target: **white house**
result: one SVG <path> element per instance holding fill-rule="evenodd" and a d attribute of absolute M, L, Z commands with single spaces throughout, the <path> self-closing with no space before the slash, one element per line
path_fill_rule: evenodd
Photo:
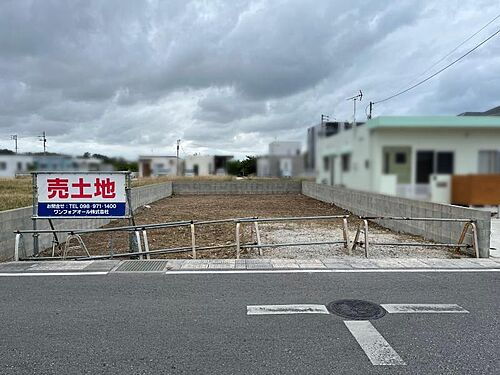
<path fill-rule="evenodd" d="M 28 173 L 33 166 L 33 157 L 29 155 L 13 154 L 7 155 L 0 155 L 0 177 L 7 178 L 11 178 L 20 173 Z"/>
<path fill-rule="evenodd" d="M 446 181 L 451 174 L 500 173 L 500 117 L 484 116 L 384 116 L 372 119 L 355 127 L 343 126 L 335 134 L 320 137 L 316 151 L 316 178 L 318 183 L 341 185 L 351 188 L 422 199 L 430 199 L 431 181 Z"/>
<path fill-rule="evenodd" d="M 194 154 L 186 157 L 185 161 L 184 174 L 187 176 L 197 176 L 220 175 L 227 175 L 227 162 L 233 158 L 233 156 L 223 155 L 204 155 Z"/>
<path fill-rule="evenodd" d="M 138 168 L 139 170 L 139 177 L 175 176 L 181 174 L 182 166 L 181 167 L 182 161 L 175 156 L 147 155 L 139 156 Z"/>
<path fill-rule="evenodd" d="M 269 144 L 269 154 L 257 157 L 257 176 L 262 177 L 293 177 L 301 175 L 304 170 L 304 159 L 301 153 L 301 143 L 292 141 L 282 142 L 275 141 Z"/>

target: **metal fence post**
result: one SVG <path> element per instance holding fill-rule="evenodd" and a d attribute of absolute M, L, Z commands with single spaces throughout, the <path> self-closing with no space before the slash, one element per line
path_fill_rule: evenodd
<path fill-rule="evenodd" d="M 191 229 L 191 233 L 192 251 L 192 255 L 193 259 L 196 259 L 196 250 L 195 233 L 195 226 L 193 222 L 192 221 L 190 225 Z"/>
<path fill-rule="evenodd" d="M 135 233 L 137 244 L 139 254 L 140 252 L 139 259 L 143 260 L 143 256 L 142 251 L 143 253 L 142 247 L 140 235 L 140 231 L 139 230 L 135 230 Z"/>
<path fill-rule="evenodd" d="M 236 245 L 236 259 L 239 259 L 240 257 L 240 222 L 237 222 L 236 225 L 236 235 L 235 233 L 236 239 L 235 237 Z"/>
<path fill-rule="evenodd" d="M 349 235 L 348 230 L 348 226 L 347 219 L 345 218 L 343 218 L 343 232 L 344 242 L 345 240 L 344 248 L 348 250 L 350 256 L 350 248 L 351 250 Z"/>
<path fill-rule="evenodd" d="M 19 261 L 19 246 L 22 233 L 16 233 L 15 240 L 14 258 L 14 261 Z"/>
<path fill-rule="evenodd" d="M 144 248 L 146 255 L 146 259 L 150 260 L 150 256 L 149 251 L 150 251 L 149 246 L 147 234 L 147 232 L 144 228 L 142 232 L 143 234 Z"/>
<path fill-rule="evenodd" d="M 365 218 L 365 220 L 363 220 L 364 224 L 364 231 L 365 249 L 365 257 L 368 258 L 369 245 L 368 242 L 368 222 Z"/>
<path fill-rule="evenodd" d="M 35 232 L 37 228 L 37 205 L 38 193 L 37 178 L 37 174 L 33 172 L 32 177 L 32 188 L 33 192 L 32 203 L 32 227 Z M 39 233 L 33 232 L 33 254 L 36 256 L 39 252 Z"/>
<path fill-rule="evenodd" d="M 475 252 L 476 258 L 480 258 L 478 241 L 477 230 L 476 224 L 473 222 L 471 223 L 470 224 L 472 229 L 473 241 L 473 245 Z"/>
<path fill-rule="evenodd" d="M 254 222 L 254 224 L 256 235 L 258 248 L 259 256 L 263 256 L 263 251 L 261 246 L 260 248 L 261 242 L 261 240 L 259 227 L 258 222 Z"/>
<path fill-rule="evenodd" d="M 361 230 L 362 223 L 359 223 L 358 227 L 355 234 L 354 239 L 350 247 L 349 251 L 349 255 L 352 255 L 353 249 L 354 251 L 358 243 L 359 237 Z"/>

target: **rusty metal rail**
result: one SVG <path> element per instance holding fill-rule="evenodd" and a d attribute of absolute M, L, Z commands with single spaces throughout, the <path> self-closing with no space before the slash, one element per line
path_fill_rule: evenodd
<path fill-rule="evenodd" d="M 348 215 L 333 215 L 331 216 L 316 216 L 265 218 L 250 217 L 199 221 L 181 221 L 153 224 L 82 230 L 68 229 L 22 230 L 15 231 L 15 243 L 14 260 L 47 260 L 70 259 L 77 260 L 106 259 L 131 256 L 149 259 L 151 255 L 187 252 L 191 252 L 193 260 L 197 258 L 197 251 L 203 251 L 235 247 L 236 253 L 236 258 L 240 259 L 241 249 L 253 248 L 257 250 L 262 257 L 262 248 L 266 248 L 289 246 L 297 246 L 337 244 L 344 244 L 344 248 L 348 250 L 351 248 L 347 225 Z M 262 244 L 259 223 L 295 221 L 332 220 L 340 219 L 344 222 L 342 229 L 344 241 L 336 241 L 306 242 L 281 244 Z M 119 231 L 132 233 L 135 235 L 137 250 L 125 253 L 90 255 L 81 237 L 82 234 L 87 234 L 107 232 L 119 232 Z M 55 247 L 52 248 L 52 256 L 47 257 L 35 256 L 21 258 L 20 251 L 23 246 L 23 234 L 36 234 L 67 233 L 66 244 L 61 256 L 55 256 Z M 190 228 L 191 238 L 191 245 L 180 247 L 164 249 L 151 250 L 148 235 L 148 231 L 182 226 Z M 196 226 L 235 223 L 235 242 L 230 244 L 211 246 L 196 246 Z M 252 243 L 241 243 L 241 228 L 242 224 L 251 224 Z M 70 249 L 80 248 L 86 252 L 87 256 L 72 256 L 68 254 Z M 78 240 L 79 247 L 69 247 L 70 240 Z M 256 242 L 252 241 L 255 232 Z"/>
<path fill-rule="evenodd" d="M 370 246 L 420 246 L 443 247 L 453 247 L 457 249 L 464 248 L 473 248 L 475 253 L 476 258 L 479 258 L 479 251 L 476 221 L 469 219 L 437 218 L 408 217 L 386 216 L 360 216 L 359 218 L 363 221 L 359 225 L 356 232 L 350 249 L 350 253 L 355 249 L 357 245 L 363 245 L 366 259 L 368 256 Z M 368 221 L 370 220 L 391 220 L 414 221 L 456 222 L 464 224 L 460 237 L 457 243 L 404 243 L 400 242 L 396 243 L 386 242 L 369 242 L 369 228 Z M 465 237 L 470 227 L 473 238 L 473 244 L 471 245 L 464 243 Z M 359 241 L 359 236 L 363 231 L 364 241 Z"/>
<path fill-rule="evenodd" d="M 15 260 L 42 260 L 73 259 L 77 260 L 104 259 L 126 257 L 136 257 L 150 259 L 150 255 L 191 252 L 193 260 L 197 258 L 197 252 L 228 248 L 234 248 L 236 260 L 240 258 L 242 249 L 255 249 L 261 257 L 265 248 L 342 244 L 350 256 L 358 244 L 364 247 L 365 257 L 368 257 L 370 246 L 425 246 L 436 247 L 473 248 L 477 258 L 479 256 L 477 229 L 475 220 L 465 219 L 433 218 L 385 216 L 359 216 L 362 221 L 358 227 L 353 240 L 349 239 L 348 224 L 349 215 L 333 215 L 329 216 L 314 216 L 263 218 L 252 217 L 197 221 L 180 221 L 152 224 L 82 230 L 68 229 L 24 230 L 15 231 L 15 245 L 14 256 Z M 455 222 L 464 223 L 463 230 L 457 243 L 429 243 L 369 242 L 369 220 L 433 221 L 442 222 Z M 261 230 L 260 224 L 276 222 L 311 221 L 317 221 L 342 220 L 342 230 L 343 240 L 284 243 L 262 243 Z M 87 234 L 118 231 L 127 232 L 134 235 L 136 240 L 136 249 L 131 249 L 132 252 L 91 255 L 81 237 L 82 234 Z M 67 233 L 66 243 L 61 256 L 55 256 L 55 246 L 52 247 L 52 256 L 45 257 L 37 256 L 21 258 L 20 251 L 23 246 L 23 234 L 36 234 Z M 175 227 L 190 227 L 191 241 L 190 246 L 151 250 L 148 235 L 148 231 Z M 234 243 L 210 246 L 197 246 L 196 241 L 196 226 L 206 225 L 229 224 L 235 224 L 235 239 Z M 251 238 L 249 242 L 242 242 L 242 228 L 242 227 L 250 225 Z M 83 256 L 70 255 L 69 251 L 77 248 L 84 250 L 87 255 Z M 464 243 L 465 238 L 469 230 L 472 234 L 472 245 Z M 68 246 L 72 240 L 78 241 L 78 246 Z M 360 234 L 363 234 L 364 240 L 360 241 Z"/>
<path fill-rule="evenodd" d="M 263 255 L 262 250 L 264 248 L 274 248 L 283 247 L 304 246 L 339 244 L 343 244 L 345 249 L 350 253 L 351 246 L 349 238 L 347 220 L 350 215 L 332 215 L 328 216 L 314 216 L 292 217 L 263 218 L 247 219 L 238 220 L 236 224 L 236 259 L 240 258 L 241 249 L 257 249 L 261 257 Z M 341 219 L 343 223 L 342 227 L 343 241 L 324 241 L 304 242 L 300 242 L 276 244 L 262 244 L 261 241 L 259 223 L 285 222 L 288 221 L 303 221 L 326 220 L 336 220 Z M 240 244 L 240 223 L 253 223 L 256 234 L 256 242 L 251 244 Z"/>

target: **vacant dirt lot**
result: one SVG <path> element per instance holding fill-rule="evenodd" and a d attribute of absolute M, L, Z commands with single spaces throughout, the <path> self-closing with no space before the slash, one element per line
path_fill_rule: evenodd
<path fill-rule="evenodd" d="M 337 207 L 302 195 L 284 194 L 282 195 L 235 195 L 175 196 L 158 201 L 148 207 L 142 207 L 136 213 L 136 224 L 146 224 L 186 220 L 205 220 L 250 217 L 274 217 L 340 215 L 349 213 Z M 343 239 L 341 220 L 328 221 L 272 223 L 260 223 L 262 243 L 283 243 L 325 241 L 338 241 Z M 346 251 L 340 243 L 333 245 L 299 246 L 264 249 L 264 257 L 273 258 L 310 258 L 340 256 L 346 256 Z M 124 253 L 128 251 L 128 234 L 121 232 L 109 232 L 82 236 L 92 254 Z M 373 246 L 370 252 L 370 257 L 458 257 L 458 253 L 441 248 L 419 247 Z M 151 250 L 187 246 L 191 246 L 191 235 L 189 227 L 175 227 L 147 231 Z M 211 246 L 235 243 L 235 225 L 231 223 L 196 226 L 196 246 Z M 382 242 L 426 242 L 418 237 L 395 233 L 371 223 L 369 234 L 372 241 Z M 235 247 L 224 249 L 198 252 L 198 258 L 235 258 Z M 251 224 L 244 224 L 242 228 L 242 242 L 255 242 L 255 235 L 252 239 Z M 191 258 L 190 252 L 154 256 L 173 258 Z M 354 218 L 349 218 L 350 239 L 352 238 L 359 222 Z M 251 258 L 258 257 L 256 250 L 242 250 L 242 257 Z M 128 225 L 125 220 L 111 222 L 108 227 Z M 362 248 L 358 248 L 353 255 L 363 256 Z"/>

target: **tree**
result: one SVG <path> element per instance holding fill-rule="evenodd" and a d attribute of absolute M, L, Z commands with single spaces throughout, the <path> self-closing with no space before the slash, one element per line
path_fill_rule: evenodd
<path fill-rule="evenodd" d="M 255 157 L 251 156 L 247 156 L 243 161 L 235 160 L 227 162 L 227 170 L 228 174 L 238 176 L 248 176 L 256 173 L 256 164 L 257 162 Z"/>
<path fill-rule="evenodd" d="M 238 176 L 240 175 L 241 164 L 242 163 L 238 160 L 227 161 L 227 171 L 229 175 L 233 175 Z"/>
<path fill-rule="evenodd" d="M 242 175 L 247 176 L 254 174 L 256 174 L 257 165 L 257 161 L 256 157 L 252 156 L 246 156 L 245 160 L 241 161 L 241 169 Z"/>

